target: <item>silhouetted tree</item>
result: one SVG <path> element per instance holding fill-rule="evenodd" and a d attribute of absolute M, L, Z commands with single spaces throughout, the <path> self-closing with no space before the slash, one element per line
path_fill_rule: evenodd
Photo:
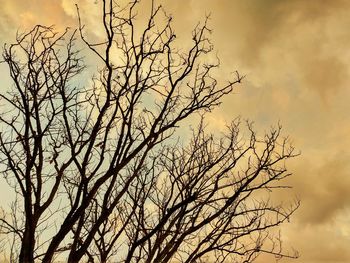
<path fill-rule="evenodd" d="M 223 134 L 211 134 L 205 131 L 204 115 L 216 107 L 242 78 L 236 71 L 235 80 L 223 84 L 215 79 L 212 73 L 220 63 L 206 63 L 205 59 L 213 48 L 208 36 L 207 20 L 195 27 L 192 33 L 192 46 L 185 52 L 175 47 L 175 35 L 171 25 L 172 18 L 159 7 L 152 6 L 145 28 L 141 31 L 135 28 L 135 11 L 138 1 L 134 0 L 122 8 L 115 0 L 102 2 L 102 25 L 105 39 L 93 44 L 87 39 L 79 16 L 79 31 L 57 33 L 50 27 L 38 25 L 26 34 L 18 35 L 15 43 L 4 47 L 3 58 L 8 67 L 14 86 L 2 96 L 0 145 L 2 174 L 17 195 L 16 201 L 1 220 L 1 233 L 13 234 L 11 256 L 22 262 L 52 262 L 57 257 L 66 257 L 68 262 L 202 262 L 250 262 L 261 253 L 270 253 L 278 256 L 295 256 L 282 254 L 280 238 L 269 230 L 287 220 L 299 204 L 288 207 L 270 201 L 269 192 L 274 189 L 286 187 L 280 181 L 289 175 L 285 167 L 285 160 L 295 156 L 293 149 L 285 138 L 280 138 L 281 127 L 274 128 L 262 137 L 257 136 L 251 124 L 241 125 L 239 119 L 234 120 Z M 97 56 L 99 69 L 89 82 L 79 86 L 77 82 L 84 69 L 82 53 L 76 47 L 78 32 L 89 51 L 89 56 Z M 176 134 L 182 122 L 196 114 L 200 120 L 185 137 Z"/>

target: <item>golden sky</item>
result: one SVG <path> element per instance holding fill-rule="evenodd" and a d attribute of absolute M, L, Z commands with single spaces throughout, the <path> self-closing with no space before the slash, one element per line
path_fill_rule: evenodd
<path fill-rule="evenodd" d="M 296 147 L 301 150 L 302 155 L 291 163 L 290 168 L 294 173 L 289 182 L 294 186 L 294 194 L 301 199 L 302 205 L 289 224 L 281 228 L 286 247 L 291 245 L 299 251 L 301 256 L 298 260 L 285 262 L 317 263 L 350 262 L 350 151 L 350 55 L 350 1 L 342 0 L 161 0 L 166 9 L 174 15 L 174 23 L 178 35 L 189 36 L 191 26 L 193 26 L 207 14 L 211 13 L 210 25 L 213 30 L 212 39 L 222 63 L 221 76 L 226 80 L 229 73 L 237 69 L 246 76 L 244 84 L 235 90 L 216 113 L 215 122 L 222 123 L 239 115 L 254 121 L 258 129 L 263 130 L 280 121 L 284 127 L 285 133 L 290 135 Z M 74 2 L 78 3 L 87 24 L 94 25 L 97 15 L 98 6 L 91 0 L 0 0 L 0 44 L 12 41 L 17 30 L 22 31 L 36 24 L 56 25 L 58 29 L 68 26 L 75 27 L 77 23 Z M 6 74 L 0 70 L 1 83 L 6 83 Z M 97 34 L 94 26 L 90 26 L 91 34 Z M 1 91 L 7 88 L 0 84 Z"/>

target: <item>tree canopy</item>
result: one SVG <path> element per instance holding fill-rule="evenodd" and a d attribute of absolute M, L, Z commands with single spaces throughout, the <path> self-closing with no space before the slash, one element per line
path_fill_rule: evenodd
<path fill-rule="evenodd" d="M 152 2 L 150 13 L 143 29 L 135 26 L 137 0 L 122 5 L 119 1 L 104 0 L 101 4 L 104 38 L 95 43 L 86 36 L 83 17 L 79 17 L 79 29 L 58 33 L 51 27 L 38 25 L 28 32 L 17 36 L 15 43 L 4 47 L 3 60 L 7 64 L 13 85 L 7 92 L 1 94 L 0 168 L 3 176 L 16 195 L 16 200 L 1 218 L 1 233 L 6 234 L 7 249 L 11 261 L 50 263 L 63 258 L 69 262 L 251 262 L 261 253 L 292 257 L 297 255 L 283 252 L 279 235 L 274 229 L 289 218 L 298 206 L 298 201 L 287 206 L 271 201 L 270 191 L 287 188 L 283 180 L 290 175 L 285 166 L 285 161 L 297 155 L 286 137 L 281 136 L 281 125 L 277 126 L 261 136 L 255 131 L 252 123 L 236 118 L 227 126 L 226 131 L 208 132 L 204 116 L 217 107 L 243 78 L 238 72 L 226 83 L 215 78 L 215 71 L 220 65 L 219 61 L 209 63 L 213 50 L 207 18 L 192 30 L 192 46 L 187 51 L 178 47 L 170 16 Z M 98 69 L 90 80 L 81 85 L 77 84 L 85 69 L 83 54 L 96 57 Z M 177 133 L 188 119 L 195 123 L 185 138 Z M 87 50 L 82 51 L 79 43 L 83 43 Z"/>

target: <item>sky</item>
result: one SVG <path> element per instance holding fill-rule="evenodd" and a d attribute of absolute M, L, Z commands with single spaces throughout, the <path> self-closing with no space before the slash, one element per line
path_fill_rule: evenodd
<path fill-rule="evenodd" d="M 209 120 L 218 126 L 238 116 L 254 121 L 258 130 L 268 129 L 272 124 L 281 123 L 297 149 L 301 150 L 301 155 L 290 163 L 289 170 L 294 174 L 288 179 L 294 190 L 283 197 L 292 199 L 296 197 L 301 200 L 301 206 L 289 223 L 281 228 L 285 247 L 292 246 L 300 252 L 300 258 L 282 262 L 315 263 L 350 262 L 350 181 L 350 110 L 349 106 L 350 90 L 350 51 L 348 47 L 350 40 L 350 1 L 342 0 L 188 0 L 160 0 L 166 10 L 174 16 L 174 25 L 177 35 L 189 36 L 191 28 L 207 14 L 211 13 L 210 26 L 213 30 L 212 39 L 221 61 L 220 77 L 227 79 L 231 72 L 236 70 L 245 75 L 244 83 L 225 99 L 222 105 Z M 90 25 L 91 34 L 99 34 L 94 26 L 96 22 L 98 9 L 94 1 L 82 0 L 0 0 L 0 44 L 13 41 L 17 31 L 28 29 L 36 24 L 55 25 L 59 31 L 67 26 L 76 27 L 77 21 L 74 3 L 78 3 L 86 23 Z M 2 93 L 7 87 L 6 71 L 0 71 L 0 88 Z M 270 262 L 263 258 L 258 262 Z"/>

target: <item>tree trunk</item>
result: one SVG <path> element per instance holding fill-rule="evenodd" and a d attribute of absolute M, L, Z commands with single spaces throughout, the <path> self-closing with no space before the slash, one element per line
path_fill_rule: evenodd
<path fill-rule="evenodd" d="M 33 229 L 30 225 L 24 232 L 19 258 L 19 263 L 34 263 L 34 254 L 35 238 Z"/>
<path fill-rule="evenodd" d="M 68 261 L 66 262 L 71 263 L 78 263 L 81 259 L 83 256 L 84 255 L 78 252 L 71 252 L 68 258 Z"/>

